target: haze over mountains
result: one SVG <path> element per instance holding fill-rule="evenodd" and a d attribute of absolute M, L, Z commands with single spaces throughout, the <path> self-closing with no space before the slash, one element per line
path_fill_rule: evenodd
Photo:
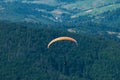
<path fill-rule="evenodd" d="M 102 0 L 104 1 L 98 0 L 60 0 L 1 0 L 0 3 L 0 20 L 5 20 L 13 22 L 20 22 L 35 23 L 49 24 L 56 25 L 54 24 L 60 25 L 58 26 L 65 25 L 70 26 L 67 30 L 70 28 L 71 29 L 75 32 L 97 32 L 103 34 L 102 32 L 106 32 L 108 31 L 112 32 L 116 32 L 116 29 L 119 29 L 120 19 L 120 1 L 118 0 Z M 81 27 L 82 25 L 89 24 L 89 23 L 98 25 L 100 24 L 104 25 L 104 28 L 99 27 L 97 27 L 98 29 L 96 29 L 93 25 L 94 31 L 89 29 L 85 27 Z M 71 27 L 71 24 L 72 26 L 76 26 L 75 27 Z M 88 26 L 91 27 L 90 25 L 86 25 Z M 66 28 L 64 27 L 62 26 L 62 28 Z M 101 29 L 103 29 L 103 30 L 98 30 Z M 113 30 L 113 31 L 110 30 L 114 29 Z"/>
<path fill-rule="evenodd" d="M 53 22 L 59 22 L 57 23 L 63 22 L 74 23 L 74 20 L 78 19 L 82 17 L 84 23 L 84 19 L 82 16 L 86 17 L 85 18 L 87 17 L 91 18 L 89 20 L 93 19 L 91 20 L 93 21 L 97 19 L 100 20 L 105 18 L 104 14 L 103 16 L 102 14 L 109 11 L 110 12 L 114 11 L 119 8 L 120 8 L 119 0 L 103 0 L 105 1 L 97 0 L 65 0 L 67 1 L 61 0 L 42 0 L 30 0 L 32 1 L 26 0 L 2 0 L 4 1 L 0 1 L 0 11 L 1 9 L 0 15 L 2 15 L 2 17 L 0 19 L 4 20 L 19 21 L 34 22 L 38 22 L 42 21 L 42 22 L 46 23 L 47 20 L 47 23 L 52 21 Z M 12 17 L 13 19 L 10 18 Z"/>

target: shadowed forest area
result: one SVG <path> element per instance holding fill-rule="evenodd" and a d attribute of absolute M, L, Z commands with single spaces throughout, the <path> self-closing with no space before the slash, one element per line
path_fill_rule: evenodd
<path fill-rule="evenodd" d="M 49 28 L 26 26 L 14 23 L 6 23 L 0 22 L 0 79 L 3 80 L 119 80 L 120 78 L 119 73 L 120 75 L 120 43 L 109 39 L 97 36 L 89 36 L 82 33 L 80 34 L 75 34 L 59 30 L 53 30 Z M 47 48 L 47 44 L 54 38 L 58 37 L 60 36 L 69 36 L 75 38 L 78 42 L 78 46 L 76 46 L 73 42 L 67 41 L 65 41 L 57 42 L 51 45 L 49 49 Z"/>

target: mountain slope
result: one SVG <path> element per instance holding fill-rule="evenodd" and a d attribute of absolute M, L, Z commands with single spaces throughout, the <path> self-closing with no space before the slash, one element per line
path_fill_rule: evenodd
<path fill-rule="evenodd" d="M 3 21 L 19 22 L 28 24 L 32 24 L 30 23 L 40 26 L 43 24 L 49 25 L 49 27 L 56 29 L 61 29 L 64 31 L 69 31 L 69 30 L 73 32 L 80 33 L 82 32 L 88 34 L 102 35 L 109 36 L 116 39 L 119 39 L 118 35 L 110 35 L 106 32 L 114 32 L 119 33 L 120 31 L 119 25 L 120 21 L 120 14 L 119 16 L 120 10 L 120 4 L 119 0 L 103 0 L 105 1 L 97 0 L 75 0 L 71 1 L 55 0 L 48 0 L 50 1 L 42 0 L 38 1 L 34 0 L 29 1 L 29 0 L 5 0 L 1 1 L 0 2 L 0 16 L 1 14 L 0 20 Z M 15 6 L 17 7 L 14 7 Z M 41 25 L 38 25 L 39 24 Z"/>
<path fill-rule="evenodd" d="M 82 34 L 77 34 L 69 33 L 59 30 L 59 31 L 48 29 L 50 28 L 44 28 L 28 26 L 22 26 L 18 24 L 14 23 L 6 23 L 1 22 L 0 25 L 0 74 L 1 80 L 22 80 L 20 79 L 29 80 L 59 80 L 63 79 L 68 80 L 120 80 L 119 73 L 120 75 L 120 61 L 120 53 L 119 55 L 120 49 L 120 44 L 111 40 L 97 36 L 88 36 L 81 33 Z M 74 43 L 67 41 L 65 41 L 57 42 L 50 47 L 50 49 L 47 49 L 47 45 L 50 40 L 60 36 L 70 36 L 75 38 L 78 42 L 78 46 L 74 45 Z M 65 61 L 66 65 L 64 63 Z"/>
<path fill-rule="evenodd" d="M 3 20 L 10 20 L 16 22 L 14 21 L 20 22 L 18 21 L 27 22 L 36 22 L 34 23 L 41 22 L 48 23 L 52 22 L 56 23 L 69 22 L 75 23 L 71 21 L 78 19 L 76 18 L 81 18 L 81 16 L 85 16 L 84 20 L 87 17 L 91 17 L 93 16 L 102 18 L 101 17 L 97 15 L 100 15 L 106 12 L 115 10 L 119 8 L 120 8 L 119 4 L 120 5 L 118 0 L 106 0 L 102 1 L 98 0 L 76 0 L 72 1 L 54 0 L 45 1 L 45 0 L 38 1 L 34 0 L 28 1 L 30 0 L 20 0 L 22 1 L 14 0 L 8 0 L 4 1 L 1 1 L 0 3 L 1 7 L 0 11 L 1 10 L 0 14 L 2 15 L 0 19 Z M 13 6 L 16 5 L 16 7 Z"/>

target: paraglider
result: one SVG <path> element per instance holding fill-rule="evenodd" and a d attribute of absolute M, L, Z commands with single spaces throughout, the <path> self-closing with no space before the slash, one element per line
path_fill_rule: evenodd
<path fill-rule="evenodd" d="M 56 38 L 50 41 L 48 44 L 47 48 L 49 48 L 51 44 L 52 44 L 57 41 L 67 40 L 70 41 L 75 42 L 77 46 L 77 42 L 74 38 L 68 37 L 59 37 L 57 38 Z"/>

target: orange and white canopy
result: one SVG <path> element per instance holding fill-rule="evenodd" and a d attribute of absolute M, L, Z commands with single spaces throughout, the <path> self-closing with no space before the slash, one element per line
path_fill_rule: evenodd
<path fill-rule="evenodd" d="M 59 37 L 57 38 L 56 38 L 50 41 L 48 44 L 47 48 L 49 48 L 51 44 L 57 41 L 67 40 L 70 41 L 75 42 L 77 45 L 77 41 L 74 39 L 70 37 Z"/>

